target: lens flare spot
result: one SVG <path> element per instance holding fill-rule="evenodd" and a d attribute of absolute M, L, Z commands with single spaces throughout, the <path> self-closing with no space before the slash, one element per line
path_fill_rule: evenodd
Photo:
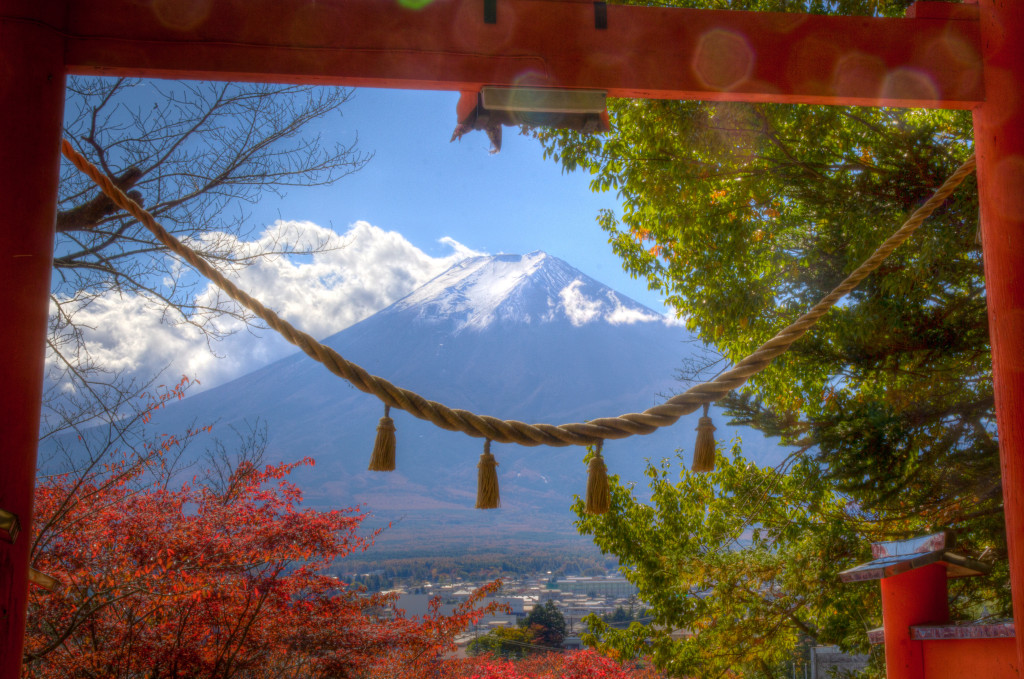
<path fill-rule="evenodd" d="M 526 70 L 519 73 L 513 80 L 512 85 L 519 87 L 541 87 L 550 86 L 551 84 L 543 73 L 533 70 Z"/>
<path fill-rule="evenodd" d="M 920 64 L 934 65 L 934 72 L 938 74 L 943 87 L 953 92 L 975 92 L 981 89 L 982 68 L 980 55 L 973 45 L 956 35 L 946 34 L 922 48 Z M 985 77 L 988 81 L 989 75 L 986 71 Z M 948 63 L 952 68 L 944 67 Z"/>
<path fill-rule="evenodd" d="M 403 8 L 417 11 L 423 9 L 433 3 L 434 0 L 398 0 L 398 4 Z"/>
<path fill-rule="evenodd" d="M 699 39 L 692 65 L 693 70 L 704 86 L 716 90 L 730 90 L 749 78 L 755 62 L 755 54 L 743 36 L 723 29 L 714 29 L 703 34 Z"/>
<path fill-rule="evenodd" d="M 156 17 L 165 26 L 178 30 L 187 30 L 195 28 L 205 21 L 210 11 L 211 0 L 155 0 L 151 6 Z"/>
<path fill-rule="evenodd" d="M 908 68 L 900 68 L 889 72 L 885 77 L 880 94 L 883 98 L 900 98 L 924 101 L 933 101 L 939 99 L 939 90 L 930 76 L 924 72 Z"/>
<path fill-rule="evenodd" d="M 837 96 L 877 92 L 884 81 L 886 74 L 886 65 L 880 58 L 857 52 L 842 55 L 838 60 L 833 73 L 832 90 Z"/>
<path fill-rule="evenodd" d="M 956 35 L 945 35 L 926 46 L 925 55 L 930 61 L 942 63 L 951 61 L 963 67 L 976 65 L 980 60 L 980 55 L 973 45 Z"/>

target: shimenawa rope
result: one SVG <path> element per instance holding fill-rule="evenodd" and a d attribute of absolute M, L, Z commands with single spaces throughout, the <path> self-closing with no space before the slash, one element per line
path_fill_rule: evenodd
<path fill-rule="evenodd" d="M 111 200 L 146 226 L 163 245 L 186 261 L 235 300 L 254 313 L 291 343 L 360 390 L 375 395 L 388 406 L 400 409 L 443 428 L 502 443 L 557 446 L 594 444 L 606 439 L 616 439 L 651 433 L 659 428 L 671 425 L 702 406 L 719 400 L 765 368 L 811 328 L 829 309 L 854 288 L 917 229 L 975 168 L 975 157 L 966 160 L 921 207 L 857 269 L 809 311 L 727 371 L 710 381 L 697 385 L 659 405 L 642 412 L 561 425 L 531 424 L 481 415 L 461 409 L 452 409 L 370 374 L 362 368 L 293 326 L 239 288 L 202 258 L 199 254 L 179 241 L 156 222 L 155 218 L 113 184 L 111 180 L 74 149 L 66 139 L 62 141 L 62 153 L 77 168 L 91 178 Z"/>

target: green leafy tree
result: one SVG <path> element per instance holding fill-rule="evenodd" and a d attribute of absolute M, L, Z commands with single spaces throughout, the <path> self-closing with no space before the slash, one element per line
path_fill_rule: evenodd
<path fill-rule="evenodd" d="M 740 359 L 820 299 L 863 259 L 971 153 L 971 121 L 965 112 L 636 100 L 610 102 L 613 132 L 604 139 L 557 131 L 540 134 L 548 152 L 567 168 L 592 172 L 594 190 L 618 190 L 622 212 L 605 211 L 598 219 L 628 271 L 649 281 L 724 364 Z M 815 457 L 829 478 L 868 507 L 900 508 L 931 525 L 966 527 L 971 547 L 999 549 L 1001 499 L 976 194 L 970 180 L 915 237 L 745 390 L 723 402 L 739 422 L 752 425 Z M 835 9 L 846 14 L 869 8 L 854 2 L 838 2 Z M 706 378 L 717 365 L 689 377 Z"/>
<path fill-rule="evenodd" d="M 562 613 L 558 610 L 553 601 L 549 600 L 543 605 L 535 606 L 521 623 L 521 626 L 533 631 L 538 643 L 545 646 L 554 647 L 560 647 L 566 635 L 567 628 L 565 619 Z"/>
<path fill-rule="evenodd" d="M 616 191 L 622 206 L 597 218 L 626 269 L 660 291 L 707 347 L 707 361 L 686 366 L 684 379 L 699 382 L 749 353 L 830 291 L 940 185 L 972 151 L 970 117 L 964 112 L 702 102 L 611 100 L 612 133 L 602 137 L 566 132 L 538 132 L 547 153 L 567 169 L 591 172 L 594 191 Z M 822 496 L 855 508 L 820 521 L 792 516 L 808 540 L 828 546 L 837 534 L 850 535 L 845 556 L 861 555 L 870 540 L 899 539 L 950 527 L 956 531 L 959 552 L 994 562 L 993 575 L 965 583 L 953 601 L 964 613 L 983 604 L 993 613 L 1009 611 L 1001 491 L 976 190 L 970 179 L 904 247 L 766 371 L 722 402 L 735 422 L 751 426 L 793 448 L 792 470 L 777 482 L 796 507 L 808 479 Z M 822 562 L 817 595 L 801 601 L 802 620 L 826 620 L 831 609 L 874 620 L 879 612 L 868 588 L 842 587 Z M 804 550 L 785 551 L 795 536 L 764 550 L 742 541 L 721 558 L 758 583 L 769 556 L 777 568 L 802 569 Z M 714 583 L 740 581 L 726 568 L 708 579 L 701 601 L 652 600 L 652 613 L 664 626 L 679 620 L 676 608 L 710 606 L 743 593 Z M 665 531 L 645 532 L 638 516 L 634 538 L 604 543 L 625 564 L 653 558 L 671 537 Z M 666 521 L 668 507 L 705 506 L 704 492 L 719 492 L 686 477 L 672 494 L 655 494 L 656 506 L 644 520 Z M 901 14 L 906 4 L 844 1 L 808 9 L 849 14 Z M 691 5 L 806 12 L 806 8 L 774 0 L 732 4 L 694 0 Z M 776 653 L 736 661 L 748 672 L 769 675 Z M 690 668 L 717 660 L 697 652 L 679 659 L 665 647 L 659 657 Z M 782 601 L 801 592 L 800 579 L 789 575 L 772 580 Z M 754 616 L 735 618 L 750 638 L 759 638 L 771 623 Z M 823 641 L 841 641 L 847 635 L 833 624 L 815 623 Z M 680 573 L 664 573 L 664 586 L 678 592 Z M 607 521 L 622 521 L 628 506 L 619 504 Z M 793 645 L 799 625 L 790 619 L 786 643 Z M 755 514 L 747 519 L 749 530 L 765 519 Z M 719 635 L 697 626 L 696 638 Z M 812 518 L 820 504 L 804 504 Z M 584 530 L 600 524 L 583 519 Z"/>
<path fill-rule="evenodd" d="M 467 647 L 467 654 L 474 657 L 479 655 L 488 654 L 507 659 L 516 660 L 524 658 L 541 650 L 539 641 L 536 636 L 535 632 L 532 628 L 510 627 L 508 628 L 497 628 L 478 638 L 471 641 Z"/>
<path fill-rule="evenodd" d="M 725 363 L 739 360 L 813 304 L 855 267 L 969 154 L 967 118 L 959 113 L 674 102 L 615 105 L 616 134 L 605 140 L 548 136 L 549 148 L 570 167 L 585 166 L 596 174 L 595 189 L 617 186 L 624 205 L 621 217 L 606 211 L 599 219 L 628 269 L 663 291 L 674 308 Z M 816 460 L 823 474 L 866 508 L 902 513 L 909 533 L 953 526 L 965 551 L 1003 555 L 1000 484 L 981 255 L 977 237 L 977 195 L 969 185 L 957 193 L 913 240 L 744 390 L 722 401 L 736 421 L 759 429 Z"/>
<path fill-rule="evenodd" d="M 630 621 L 633 619 L 633 615 L 622 606 L 618 606 L 611 614 L 605 614 L 602 618 L 605 622 L 612 623 L 621 623 Z"/>
<path fill-rule="evenodd" d="M 802 637 L 816 644 L 838 644 L 848 650 L 866 650 L 866 629 L 878 625 L 877 587 L 835 586 L 840 570 L 870 558 L 863 525 L 868 518 L 853 502 L 828 487 L 813 464 L 801 462 L 787 473 L 749 463 L 736 447 L 730 457 L 720 456 L 718 470 L 712 474 L 678 473 L 671 458 L 646 469 L 653 501 L 644 503 L 612 477 L 612 510 L 603 516 L 588 515 L 582 502 L 575 504 L 579 527 L 604 551 L 619 554 L 624 574 L 639 588 L 639 597 L 650 605 L 651 624 L 634 623 L 622 630 L 595 616 L 588 617 L 585 643 L 628 660 L 648 654 L 673 676 L 775 676 L 781 666 L 788 666 Z"/>

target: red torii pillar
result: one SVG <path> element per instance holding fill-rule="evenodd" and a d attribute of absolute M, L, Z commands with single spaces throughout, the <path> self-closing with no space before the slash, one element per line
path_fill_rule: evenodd
<path fill-rule="evenodd" d="M 379 1 L 209 0 L 178 6 L 122 0 L 0 0 L 0 201 L 5 207 L 0 225 L 0 286 L 8 295 L 0 343 L 0 508 L 19 515 L 23 535 L 12 545 L 0 540 L 0 679 L 18 678 L 23 640 L 32 495 L 54 221 L 64 72 L 459 90 L 515 83 L 525 64 L 536 70 L 537 85 L 607 89 L 612 96 L 799 102 L 847 105 L 936 105 L 963 108 L 980 100 L 971 84 L 957 81 L 972 65 L 957 66 L 958 55 L 915 53 L 916 47 L 946 36 L 970 48 L 969 33 L 938 16 L 925 22 L 614 6 L 607 8 L 608 25 L 603 32 L 583 31 L 591 4 L 499 0 L 497 26 L 482 26 L 480 3 L 438 0 L 421 11 L 401 13 L 393 4 Z M 1024 38 L 1021 4 L 1012 0 L 983 0 L 981 11 L 988 99 L 976 112 L 985 258 L 1015 617 L 1024 625 L 1024 420 L 1016 411 L 1024 402 L 1024 259 L 1024 50 L 1014 49 L 1013 38 Z M 936 89 L 885 94 L 878 87 L 878 78 L 930 67 Z M 747 42 L 739 60 L 727 63 L 738 35 Z M 715 53 L 702 62 L 689 36 Z M 1024 633 L 1018 635 L 1018 653 L 1024 666 Z"/>
<path fill-rule="evenodd" d="M 986 101 L 974 111 L 975 136 L 983 250 L 1004 503 L 1017 649 L 1018 667 L 1024 668 L 1024 4 L 1018 0 L 980 0 Z"/>
<path fill-rule="evenodd" d="M 59 26 L 63 12 L 62 4 L 37 0 L 0 0 L 0 17 L 19 17 L 15 20 L 0 19 L 0 206 L 0 293 L 5 297 L 0 324 L 0 508 L 17 515 L 22 532 L 12 544 L 0 539 L 0 678 L 16 679 L 20 673 L 26 610 L 28 565 L 45 346 L 59 168 L 59 148 L 65 91 L 63 40 L 50 26 Z"/>

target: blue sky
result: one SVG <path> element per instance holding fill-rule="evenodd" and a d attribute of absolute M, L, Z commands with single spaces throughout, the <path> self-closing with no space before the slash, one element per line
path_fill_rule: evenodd
<path fill-rule="evenodd" d="M 478 251 L 523 254 L 540 249 L 563 259 L 609 286 L 661 312 L 661 298 L 623 272 L 620 260 L 612 254 L 605 234 L 595 223 L 599 208 L 617 208 L 614 193 L 595 194 L 588 189 L 589 175 L 581 173 L 564 174 L 559 163 L 542 160 L 540 144 L 510 128 L 505 128 L 502 152 L 491 155 L 485 133 L 476 131 L 451 144 L 458 93 L 361 89 L 344 108 L 341 126 L 335 118 L 325 121 L 321 131 L 349 142 L 358 131 L 360 147 L 376 155 L 366 168 L 330 187 L 295 190 L 282 201 L 270 194 L 253 213 L 254 219 L 269 222 L 277 218 L 307 220 L 339 230 L 359 219 L 385 229 L 398 231 L 426 253 L 439 256 L 446 249 L 436 241 L 446 236 Z"/>
<path fill-rule="evenodd" d="M 589 190 L 589 174 L 564 174 L 556 162 L 543 160 L 539 143 L 506 127 L 502 152 L 492 155 L 486 134 L 475 131 L 451 143 L 458 93 L 359 89 L 339 116 L 328 116 L 316 124 L 326 143 L 358 141 L 359 150 L 373 154 L 372 160 L 360 171 L 329 186 L 292 189 L 284 198 L 267 191 L 257 205 L 245 205 L 253 240 L 239 242 L 240 248 L 266 248 L 275 240 L 301 248 L 303 243 L 327 242 L 328 250 L 314 256 L 261 260 L 236 274 L 237 284 L 302 329 L 319 338 L 327 337 L 387 306 L 468 255 L 505 253 L 522 254 L 542 250 L 566 261 L 588 275 L 659 312 L 665 311 L 659 297 L 624 272 L 596 221 L 600 208 L 617 208 L 614 193 L 595 194 Z M 171 324 L 146 298 L 118 294 L 94 301 L 75 312 L 93 358 L 109 368 L 148 378 L 163 368 L 169 376 L 185 375 L 202 380 L 204 389 L 222 383 L 296 351 L 270 331 L 254 333 L 228 318 L 217 329 L 234 334 L 210 347 L 204 336 L 188 323 Z M 216 290 L 207 287 L 203 303 L 215 304 Z"/>

